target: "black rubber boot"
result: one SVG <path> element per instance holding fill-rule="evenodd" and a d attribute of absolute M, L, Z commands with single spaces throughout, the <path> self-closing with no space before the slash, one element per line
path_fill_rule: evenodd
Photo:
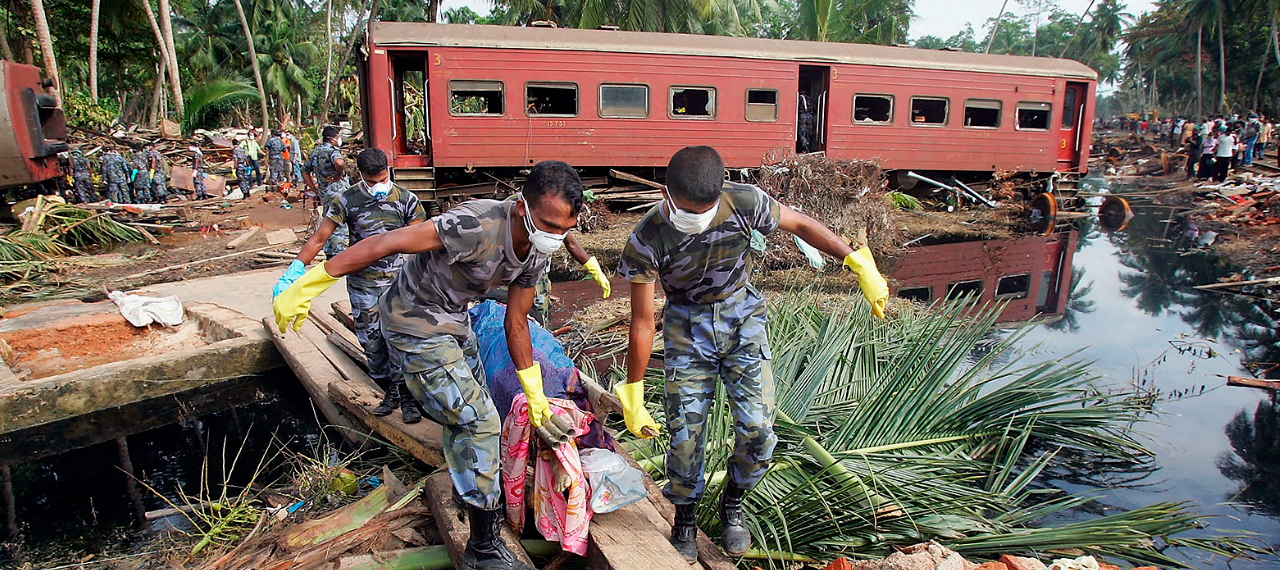
<path fill-rule="evenodd" d="M 398 406 L 401 399 L 400 395 L 399 384 L 393 383 L 391 387 L 385 392 L 382 401 L 370 411 L 371 414 L 378 417 L 390 415 Z"/>
<path fill-rule="evenodd" d="M 698 529 L 696 525 L 696 504 L 676 504 L 675 523 L 672 528 L 671 543 L 687 562 L 691 564 L 696 563 L 698 558 L 696 543 Z"/>
<path fill-rule="evenodd" d="M 536 570 L 519 561 L 515 555 L 507 546 L 501 535 L 501 527 L 503 521 L 501 508 L 493 511 L 487 511 L 468 505 L 467 510 L 470 529 L 470 536 L 464 554 L 463 566 L 467 570 Z"/>
<path fill-rule="evenodd" d="M 422 420 L 422 411 L 419 403 L 413 395 L 407 388 L 407 386 L 399 386 L 399 391 L 401 395 L 399 402 L 402 416 L 402 421 L 406 424 L 415 424 Z"/>
<path fill-rule="evenodd" d="M 742 499 L 746 490 L 729 483 L 721 493 L 719 505 L 719 512 L 722 523 L 722 533 L 721 540 L 722 546 L 726 553 L 735 556 L 743 555 L 749 548 L 751 543 L 751 535 L 746 526 L 742 508 Z"/>

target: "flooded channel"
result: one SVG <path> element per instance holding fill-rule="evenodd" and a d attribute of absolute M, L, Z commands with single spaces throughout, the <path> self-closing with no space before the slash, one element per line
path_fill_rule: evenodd
<path fill-rule="evenodd" d="M 1206 517 L 1203 523 L 1216 530 L 1235 529 L 1256 533 L 1258 539 L 1274 545 L 1280 541 L 1280 408 L 1266 391 L 1226 386 L 1226 375 L 1280 378 L 1280 333 L 1277 329 L 1277 307 L 1255 299 L 1197 290 L 1193 286 L 1213 283 L 1237 270 L 1196 245 L 1171 208 L 1146 205 L 1134 199 L 1135 218 L 1120 232 L 1107 233 L 1088 220 L 1077 220 L 1077 230 L 1038 237 L 920 246 L 894 270 L 897 295 L 932 300 L 949 294 L 976 293 L 986 301 L 1003 300 L 1009 303 L 1000 321 L 1010 327 L 1036 317 L 1037 321 L 1018 347 L 1026 364 L 1072 356 L 1094 361 L 1092 369 L 1103 386 L 1159 396 L 1153 417 L 1139 427 L 1155 456 L 1155 463 L 1132 472 L 1104 472 L 1082 465 L 1083 473 L 1059 473 L 1055 485 L 1076 492 L 1087 492 L 1102 484 L 1096 508 L 1082 518 L 1163 502 L 1193 501 Z M 1186 550 L 1178 556 L 1199 568 L 1275 568 L 1277 561 L 1233 562 Z M 1094 191 L 1122 193 L 1136 189 L 1094 178 L 1088 181 Z"/>

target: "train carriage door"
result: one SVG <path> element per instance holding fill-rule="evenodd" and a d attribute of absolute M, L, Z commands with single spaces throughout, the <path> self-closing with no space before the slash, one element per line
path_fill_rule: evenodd
<path fill-rule="evenodd" d="M 427 64 L 428 54 L 424 52 L 408 52 L 404 53 L 393 53 L 391 58 L 391 86 L 393 117 L 391 150 L 394 158 L 394 167 L 420 167 L 429 165 L 430 145 Z"/>
<path fill-rule="evenodd" d="M 830 66 L 805 66 L 800 66 L 797 97 L 796 140 L 796 153 L 804 153 L 826 151 L 830 73 Z"/>
<path fill-rule="evenodd" d="M 1086 86 L 1082 83 L 1068 82 L 1064 93 L 1058 155 L 1059 171 L 1075 170 L 1079 164 L 1082 149 L 1085 142 L 1080 139 L 1083 131 L 1081 124 L 1084 120 Z"/>

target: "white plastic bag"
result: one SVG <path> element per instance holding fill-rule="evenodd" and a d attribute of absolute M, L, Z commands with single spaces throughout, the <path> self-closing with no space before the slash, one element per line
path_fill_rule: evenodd
<path fill-rule="evenodd" d="M 593 513 L 608 513 L 645 498 L 647 494 L 641 472 L 630 465 L 619 455 L 607 449 L 587 448 L 580 451 L 580 460 L 583 471 L 586 475 L 591 492 L 589 506 Z"/>
<path fill-rule="evenodd" d="M 108 296 L 120 309 L 121 314 L 135 327 L 145 327 L 155 322 L 168 327 L 173 327 L 182 323 L 184 318 L 184 310 L 180 301 L 176 296 L 160 297 L 152 297 L 129 294 L 119 291 L 111 291 Z"/>

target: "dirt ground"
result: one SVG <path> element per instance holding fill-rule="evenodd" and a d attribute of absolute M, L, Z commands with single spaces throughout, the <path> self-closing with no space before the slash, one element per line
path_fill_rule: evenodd
<path fill-rule="evenodd" d="M 196 322 L 189 320 L 171 329 L 134 327 L 116 312 L 68 320 L 46 327 L 21 330 L 0 334 L 0 339 L 12 349 L 17 362 L 6 362 L 19 376 L 28 379 L 37 379 L 145 355 L 157 354 L 209 344 Z"/>

